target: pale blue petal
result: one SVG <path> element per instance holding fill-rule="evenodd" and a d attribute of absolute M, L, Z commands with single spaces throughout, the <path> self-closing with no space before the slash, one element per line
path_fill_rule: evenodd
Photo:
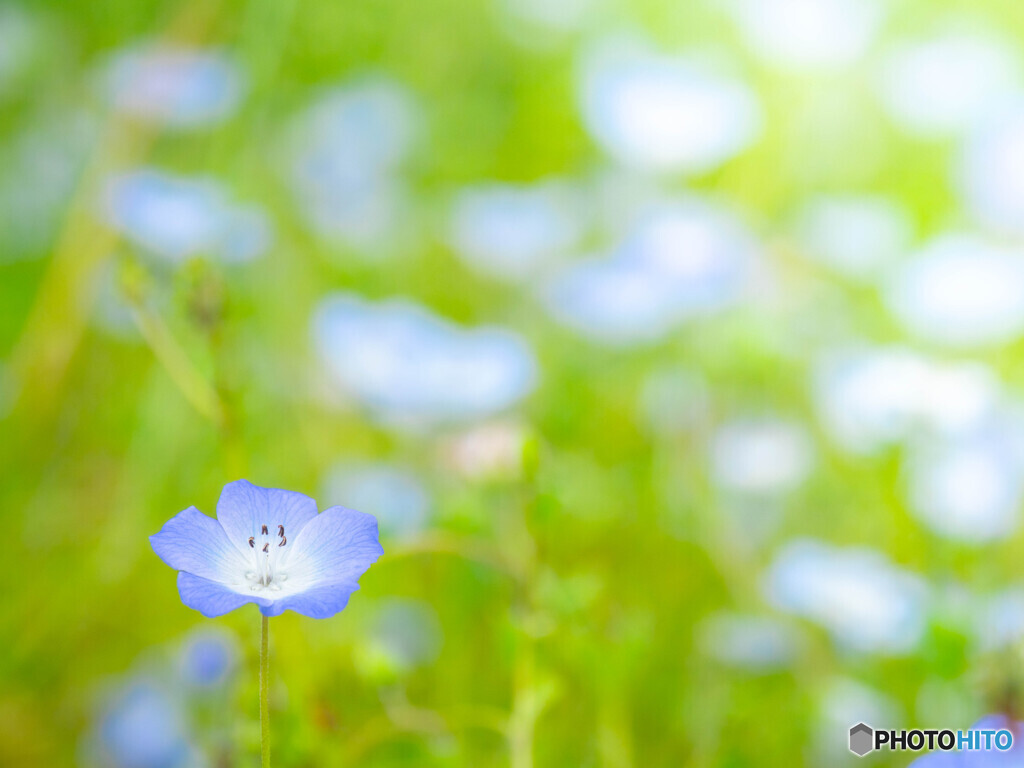
<path fill-rule="evenodd" d="M 182 571 L 178 576 L 178 587 L 181 600 L 185 605 L 198 611 L 208 618 L 220 616 L 251 602 L 264 607 L 270 605 L 272 601 L 255 596 L 239 593 L 222 584 Z"/>
<path fill-rule="evenodd" d="M 293 542 L 293 549 L 287 562 L 289 569 L 301 573 L 313 583 L 333 584 L 356 581 L 384 552 L 379 542 L 377 521 L 374 516 L 337 506 L 324 511 L 307 524 Z"/>
<path fill-rule="evenodd" d="M 234 547 L 219 522 L 203 514 L 193 506 L 184 510 L 164 524 L 160 531 L 149 538 L 151 545 L 158 556 L 173 569 L 185 571 L 204 578 L 222 581 L 228 580 L 245 571 L 246 567 L 238 549 Z"/>
<path fill-rule="evenodd" d="M 308 522 L 317 516 L 317 504 L 313 499 L 300 493 L 284 490 L 259 487 L 245 480 L 240 480 L 226 484 L 217 505 L 217 518 L 233 544 L 246 554 L 249 537 L 260 535 L 262 525 L 268 526 L 269 533 L 276 536 L 279 525 L 283 525 L 288 540 L 292 540 Z"/>
<path fill-rule="evenodd" d="M 288 609 L 309 617 L 318 619 L 327 618 L 334 615 L 345 608 L 352 593 L 360 588 L 354 581 L 320 585 L 299 593 L 276 600 L 269 605 L 261 606 L 260 611 L 267 616 L 276 616 Z"/>

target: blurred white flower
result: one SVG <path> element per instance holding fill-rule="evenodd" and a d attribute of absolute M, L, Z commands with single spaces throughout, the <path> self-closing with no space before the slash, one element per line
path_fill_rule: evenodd
<path fill-rule="evenodd" d="M 800 423 L 772 417 L 762 417 L 737 420 L 725 424 L 716 431 L 711 441 L 711 474 L 716 484 L 727 491 L 758 496 L 770 496 L 785 493 L 798 487 L 809 477 L 814 461 L 814 447 L 810 436 Z"/>
<path fill-rule="evenodd" d="M 646 171 L 700 173 L 712 170 L 750 146 L 760 134 L 761 110 L 754 93 L 747 85 L 692 58 L 658 54 L 639 44 L 606 43 L 588 52 L 583 61 L 579 96 L 585 127 L 603 149 L 621 163 Z"/>
<path fill-rule="evenodd" d="M 104 196 L 102 213 L 109 224 L 147 252 L 175 261 L 198 255 L 207 255 L 229 262 L 247 261 L 262 255 L 272 238 L 270 224 L 258 208 L 231 204 L 221 183 L 206 177 L 193 178 L 174 175 L 153 169 L 140 169 L 110 179 Z"/>
<path fill-rule="evenodd" d="M 1024 497 L 1024 438 L 1020 437 L 1019 423 L 1014 423 L 1015 429 L 990 428 L 949 441 L 929 441 L 915 447 L 907 467 L 908 499 L 910 512 L 939 535 L 969 542 L 980 543 L 1009 536 L 1020 526 L 1019 510 Z"/>
<path fill-rule="evenodd" d="M 461 191 L 454 201 L 449 238 L 454 249 L 467 264 L 483 272 L 506 278 L 525 278 L 552 260 L 563 256 L 579 242 L 583 228 L 581 202 L 573 189 L 565 182 L 549 180 L 531 185 L 492 184 L 470 187 Z"/>
<path fill-rule="evenodd" d="M 925 137 L 943 137 L 964 132 L 990 107 L 1017 87 L 1021 70 L 1015 42 L 995 32 L 986 33 L 954 29 L 926 39 L 904 42 L 895 46 L 884 59 L 876 82 L 883 105 L 894 122 L 909 134 Z"/>
<path fill-rule="evenodd" d="M 877 0 L 726 0 L 725 5 L 753 52 L 767 62 L 785 70 L 818 72 L 845 68 L 861 60 L 873 42 L 884 17 L 884 6 Z"/>
<path fill-rule="evenodd" d="M 655 341 L 689 318 L 714 312 L 738 300 L 746 286 L 759 248 L 744 227 L 728 212 L 697 200 L 679 200 L 660 204 L 641 218 L 609 260 L 584 260 L 561 273 L 544 289 L 544 298 L 551 314 L 560 322 L 596 340 L 615 346 Z"/>
<path fill-rule="evenodd" d="M 752 672 L 770 672 L 787 666 L 798 658 L 803 649 L 805 638 L 795 626 L 775 618 L 734 613 L 721 612 L 712 615 L 703 621 L 698 629 L 700 644 L 704 653 L 724 664 Z"/>
<path fill-rule="evenodd" d="M 957 188 L 964 205 L 980 223 L 998 232 L 1024 238 L 1024 98 L 1018 93 L 1011 99 L 1006 99 L 987 112 L 968 135 L 959 158 L 956 176 Z"/>
<path fill-rule="evenodd" d="M 41 34 L 36 20 L 17 4 L 12 3 L 0 6 L 0 98 L 6 95 L 15 85 L 29 66 L 40 48 Z"/>
<path fill-rule="evenodd" d="M 850 760 L 850 753 L 847 748 L 850 725 L 862 722 L 881 727 L 877 724 L 904 722 L 900 706 L 888 696 L 851 678 L 836 678 L 827 682 L 819 694 L 819 731 L 814 740 L 816 759 L 811 762 L 818 765 L 836 765 Z"/>
<path fill-rule="evenodd" d="M 764 589 L 769 600 L 778 608 L 810 619 L 828 630 L 837 644 L 852 651 L 896 655 L 908 654 L 916 647 L 925 630 L 927 589 L 921 577 L 894 565 L 880 552 L 865 548 L 840 548 L 811 540 L 798 540 L 788 544 L 779 554 L 764 578 Z"/>
<path fill-rule="evenodd" d="M 328 471 L 323 481 L 320 497 L 328 504 L 340 503 L 350 508 L 376 516 L 382 536 L 411 537 L 427 528 L 432 503 L 429 493 L 418 476 L 408 470 L 386 463 L 376 462 L 340 461 Z"/>
<path fill-rule="evenodd" d="M 1024 249 L 1004 247 L 970 235 L 944 235 L 933 240 L 898 268 L 887 282 L 885 293 L 886 304 L 907 330 L 924 339 L 954 347 L 965 347 L 1004 343 L 1017 338 L 1024 329 Z"/>
<path fill-rule="evenodd" d="M 527 395 L 535 385 L 538 370 L 531 350 L 521 338 L 508 330 L 492 327 L 464 329 L 411 302 L 396 299 L 375 304 L 350 294 L 337 294 L 323 301 L 315 314 L 313 329 L 318 350 L 336 380 L 384 421 L 410 426 L 441 421 L 457 421 L 483 417 L 507 408 Z"/>
<path fill-rule="evenodd" d="M 441 625 L 436 612 L 430 604 L 424 601 L 391 599 L 377 611 L 370 634 L 373 642 L 398 669 L 406 671 L 420 665 L 434 661 L 440 653 L 443 638 Z"/>
<path fill-rule="evenodd" d="M 640 419 L 646 428 L 655 434 L 672 435 L 698 426 L 708 417 L 710 397 L 708 384 L 699 373 L 679 368 L 658 369 L 646 377 L 641 389 L 638 405 Z"/>
<path fill-rule="evenodd" d="M 0 251 L 0 263 L 44 256 L 59 230 L 66 209 L 97 138 L 99 127 L 93 116 L 80 112 L 44 112 L 27 122 L 24 129 L 5 142 L 0 142 L 0 231 L 4 246 Z"/>
<path fill-rule="evenodd" d="M 240 71 L 224 53 L 218 51 L 172 47 L 163 44 L 131 47 L 114 55 L 104 69 L 103 85 L 107 99 L 114 109 L 137 118 L 143 118 L 178 128 L 194 128 L 222 122 L 235 111 L 242 97 L 244 79 Z"/>
<path fill-rule="evenodd" d="M 411 150 L 418 130 L 419 109 L 411 93 L 399 83 L 383 75 L 367 74 L 325 93 L 295 122 L 291 136 L 290 181 L 302 214 L 317 233 L 367 252 L 376 252 L 393 242 L 404 221 L 408 204 L 406 186 L 398 172 Z"/>
<path fill-rule="evenodd" d="M 826 430 L 839 445 L 853 453 L 870 454 L 886 446 L 902 443 L 918 433 L 948 435 L 961 434 L 979 425 L 993 412 L 1000 398 L 1000 385 L 990 370 L 979 364 L 942 364 L 901 346 L 833 351 L 816 365 L 814 387 L 816 406 Z"/>
<path fill-rule="evenodd" d="M 912 236 L 912 227 L 907 211 L 893 200 L 882 196 L 818 196 L 802 207 L 797 214 L 794 229 L 803 254 L 850 278 L 866 279 L 903 256 Z"/>
<path fill-rule="evenodd" d="M 578 29 L 606 0 L 560 0 L 560 2 L 551 2 L 547 0 L 497 0 L 499 6 L 509 16 L 519 21 L 557 32 L 567 32 Z"/>
<path fill-rule="evenodd" d="M 522 468 L 526 430 L 518 423 L 506 421 L 496 421 L 475 426 L 464 432 L 453 436 L 445 445 L 444 452 L 448 463 L 460 474 L 471 479 L 511 477 L 517 475 Z"/>

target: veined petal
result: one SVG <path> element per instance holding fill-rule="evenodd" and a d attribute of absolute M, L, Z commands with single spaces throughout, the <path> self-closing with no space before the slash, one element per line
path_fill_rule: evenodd
<path fill-rule="evenodd" d="M 305 526 L 296 538 L 285 562 L 291 578 L 301 578 L 303 584 L 312 587 L 321 584 L 338 584 L 344 582 L 354 582 L 384 553 L 379 541 L 377 520 L 374 516 L 337 506 L 328 509 L 318 515 Z"/>
<path fill-rule="evenodd" d="M 233 544 L 245 554 L 249 537 L 260 535 L 262 525 L 267 525 L 271 535 L 276 534 L 278 525 L 283 525 L 288 539 L 292 541 L 308 522 L 317 516 L 317 504 L 313 499 L 303 494 L 286 490 L 265 488 L 254 485 L 245 480 L 240 480 L 226 484 L 217 505 L 217 518 Z"/>
<path fill-rule="evenodd" d="M 168 565 L 177 570 L 187 572 L 206 579 L 233 582 L 239 573 L 244 573 L 246 566 L 237 548 L 233 546 L 221 525 L 192 506 L 184 510 L 164 524 L 160 531 L 149 538 L 151 545 L 158 556 Z"/>
<path fill-rule="evenodd" d="M 268 605 L 261 605 L 260 610 L 265 616 L 276 616 L 288 609 L 309 617 L 319 619 L 331 617 L 345 608 L 352 593 L 360 588 L 354 581 L 320 585 L 298 593 L 274 600 Z"/>
<path fill-rule="evenodd" d="M 261 606 L 261 610 L 273 601 L 250 594 L 244 594 L 233 590 L 223 584 L 182 571 L 178 576 L 178 587 L 181 600 L 185 605 L 198 611 L 208 618 L 217 617 L 251 602 Z"/>

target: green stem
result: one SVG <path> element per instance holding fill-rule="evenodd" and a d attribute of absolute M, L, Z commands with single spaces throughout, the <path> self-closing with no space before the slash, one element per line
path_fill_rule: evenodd
<path fill-rule="evenodd" d="M 268 697 L 269 685 L 269 617 L 263 615 L 262 622 L 260 660 L 260 707 L 261 741 L 261 768 L 270 768 L 269 705 Z"/>

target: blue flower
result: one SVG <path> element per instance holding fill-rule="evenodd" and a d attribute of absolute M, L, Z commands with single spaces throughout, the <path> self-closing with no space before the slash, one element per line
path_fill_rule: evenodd
<path fill-rule="evenodd" d="M 104 86 L 108 101 L 119 112 L 174 128 L 191 129 L 223 122 L 236 110 L 245 89 L 244 76 L 228 57 L 219 51 L 161 46 L 136 46 L 118 53 L 112 58 L 104 75 Z"/>
<path fill-rule="evenodd" d="M 383 552 L 378 540 L 377 520 L 372 516 L 337 506 L 318 514 L 316 502 L 303 494 L 279 489 L 266 489 L 241 480 L 225 485 L 218 503 L 216 521 L 191 506 L 172 518 L 150 540 L 156 554 L 170 566 L 180 571 L 177 582 L 182 602 L 209 617 L 219 616 L 250 602 L 257 604 L 265 616 L 276 616 L 288 609 L 317 619 L 331 616 L 344 609 L 351 594 L 358 589 L 357 580 Z"/>
<path fill-rule="evenodd" d="M 102 206 L 101 214 L 109 225 L 144 250 L 172 262 L 178 262 L 200 254 L 215 256 L 227 263 L 245 262 L 258 257 L 268 248 L 273 236 L 272 228 L 264 213 L 257 207 L 233 203 L 220 181 L 207 177 L 190 177 L 167 173 L 153 168 L 141 168 L 112 177 L 108 182 Z"/>

